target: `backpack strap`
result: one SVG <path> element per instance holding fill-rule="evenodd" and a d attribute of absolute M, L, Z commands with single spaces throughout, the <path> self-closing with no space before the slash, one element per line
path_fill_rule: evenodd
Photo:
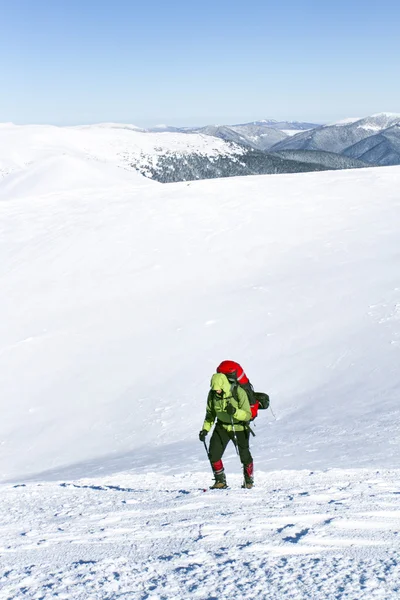
<path fill-rule="evenodd" d="M 237 403 L 239 403 L 239 401 L 237 389 L 237 385 L 233 385 L 231 389 L 233 398 L 234 398 Z"/>

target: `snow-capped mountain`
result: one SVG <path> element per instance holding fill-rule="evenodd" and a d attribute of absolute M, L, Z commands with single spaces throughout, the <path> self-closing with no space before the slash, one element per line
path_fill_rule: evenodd
<path fill-rule="evenodd" d="M 339 153 L 368 137 L 384 130 L 400 122 L 400 115 L 388 113 L 381 113 L 357 120 L 342 121 L 337 124 L 326 125 L 288 138 L 278 143 L 272 147 L 272 151 L 289 150 L 318 150 Z"/>
<path fill-rule="evenodd" d="M 343 155 L 361 160 L 372 165 L 396 165 L 400 164 L 400 122 L 394 125 L 351 146 L 343 151 Z"/>
<path fill-rule="evenodd" d="M 231 142 L 245 146 L 254 147 L 249 143 L 248 136 L 240 134 L 240 130 L 236 131 L 233 127 L 229 126 L 221 125 L 208 125 L 197 130 L 197 134 L 198 133 L 215 137 Z M 276 137 L 277 141 L 286 137 L 284 134 L 278 135 Z"/>
<path fill-rule="evenodd" d="M 247 124 L 243 125 L 235 125 L 231 126 L 231 129 L 242 136 L 246 140 L 245 144 L 253 148 L 260 150 L 267 151 L 274 145 L 288 136 L 288 134 L 281 130 L 266 126 L 257 124 Z"/>
<path fill-rule="evenodd" d="M 355 125 L 357 129 L 362 129 L 371 134 L 375 134 L 395 125 L 400 123 L 400 114 L 384 112 L 369 116 L 354 122 L 352 125 Z"/>
<path fill-rule="evenodd" d="M 216 137 L 258 150 L 266 151 L 278 142 L 287 138 L 288 134 L 277 129 L 255 124 L 248 124 L 244 125 L 224 126 L 219 125 L 203 127 L 197 130 L 200 133 Z"/>
<path fill-rule="evenodd" d="M 166 132 L 183 133 L 200 133 L 213 136 L 258 150 L 266 151 L 275 144 L 284 139 L 301 131 L 319 127 L 317 124 L 292 121 L 278 121 L 271 119 L 238 124 L 210 125 L 199 127 L 174 127 L 163 124 L 140 131 L 162 133 Z"/>
<path fill-rule="evenodd" d="M 232 125 L 222 125 L 209 126 L 197 129 L 196 131 L 239 143 L 257 150 L 267 151 L 274 145 L 299 131 L 307 129 L 311 129 L 318 125 L 308 123 L 290 122 L 280 122 L 272 120 L 263 120 L 249 123 Z"/>
<path fill-rule="evenodd" d="M 160 131 L 171 131 L 189 134 L 199 133 L 222 139 L 243 147 L 268 152 L 287 160 L 290 158 L 302 164 L 316 164 L 325 168 L 350 168 L 346 158 L 335 158 L 333 154 L 359 159 L 362 163 L 353 163 L 354 168 L 364 164 L 379 165 L 399 164 L 398 147 L 398 131 L 396 127 L 400 122 L 400 115 L 391 113 L 379 113 L 365 118 L 348 118 L 326 125 L 292 121 L 277 121 L 272 119 L 234 125 L 212 125 L 200 128 L 170 128 L 160 125 Z M 258 173 L 268 173 L 270 167 L 264 166 Z M 315 163 L 319 151 L 323 152 L 320 163 Z M 287 150 L 296 150 L 297 154 L 280 154 Z M 194 163 L 191 170 L 202 178 Z M 310 151 L 315 153 L 302 156 L 302 151 Z M 227 173 L 235 173 L 235 169 L 227 169 Z M 303 166 L 299 165 L 299 171 L 305 170 Z M 239 170 L 235 174 L 245 174 Z M 210 176 L 212 168 L 207 170 Z M 222 177 L 222 170 L 217 171 Z M 327 152 L 331 155 L 328 160 Z"/>

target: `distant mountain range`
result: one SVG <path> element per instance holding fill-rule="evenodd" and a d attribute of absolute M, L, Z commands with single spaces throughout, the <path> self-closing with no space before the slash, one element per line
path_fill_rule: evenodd
<path fill-rule="evenodd" d="M 204 127 L 169 127 L 164 125 L 146 130 L 130 124 L 108 123 L 76 127 L 20 126 L 9 124 L 0 125 L 0 180 L 44 157 L 55 156 L 61 152 L 72 156 L 83 151 L 88 158 L 112 163 L 125 169 L 133 169 L 147 177 L 163 183 L 245 175 L 289 173 L 357 168 L 400 164 L 400 114 L 380 113 L 364 118 L 353 118 L 326 125 L 320 125 L 312 123 L 266 120 L 234 125 L 212 125 Z M 21 148 L 21 153 L 10 153 L 9 148 Z"/>
<path fill-rule="evenodd" d="M 101 165 L 105 171 L 110 167 L 116 167 L 122 171 L 133 170 L 148 178 L 164 183 L 244 175 L 290 173 L 325 170 L 326 166 L 315 161 L 302 162 L 293 157 L 287 158 L 278 154 L 274 155 L 242 144 L 197 132 L 166 131 L 148 132 L 131 125 L 105 123 L 94 125 L 71 127 L 58 127 L 42 125 L 17 126 L 12 124 L 0 124 L 0 198 L 7 198 L 11 193 L 18 194 L 21 187 L 28 185 L 32 192 L 42 189 L 43 175 L 49 169 L 58 173 L 55 186 L 62 186 L 63 180 L 79 180 L 79 184 L 84 183 L 87 173 L 90 182 L 93 165 Z M 354 164 L 354 159 L 348 158 L 349 163 Z"/>
<path fill-rule="evenodd" d="M 261 170 L 256 172 L 269 172 L 272 167 L 274 172 L 292 172 L 293 166 L 302 172 L 307 164 L 309 169 L 343 169 L 400 164 L 400 115 L 391 113 L 379 113 L 363 118 L 350 118 L 327 125 L 319 125 L 314 123 L 267 120 L 231 125 L 212 125 L 196 128 L 173 128 L 174 132 L 189 133 L 199 133 L 221 139 L 239 146 L 264 153 L 264 161 L 250 153 L 249 161 L 252 165 L 256 163 Z M 234 174 L 238 171 L 237 166 L 228 170 Z M 276 158 L 282 159 L 278 164 Z M 209 174 L 215 169 L 207 170 Z"/>
<path fill-rule="evenodd" d="M 400 164 L 400 114 L 380 113 L 362 119 L 350 120 L 318 127 L 308 131 L 298 133 L 294 136 L 281 141 L 270 148 L 274 152 L 279 152 L 284 150 L 309 151 L 320 151 L 331 152 L 344 156 L 358 159 L 367 164 L 379 166 Z"/>
<path fill-rule="evenodd" d="M 201 133 L 239 144 L 258 150 L 267 151 L 274 145 L 299 132 L 315 128 L 321 126 L 313 123 L 277 121 L 273 120 L 262 120 L 249 123 L 230 125 L 209 125 L 201 127 L 180 128 L 164 126 L 160 126 L 146 130 L 150 132 L 170 132 L 193 133 Z"/>

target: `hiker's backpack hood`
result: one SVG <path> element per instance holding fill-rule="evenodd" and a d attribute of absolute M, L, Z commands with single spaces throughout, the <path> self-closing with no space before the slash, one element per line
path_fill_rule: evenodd
<path fill-rule="evenodd" d="M 225 397 L 231 396 L 231 386 L 225 374 L 219 373 L 215 373 L 211 379 L 211 390 L 223 390 Z"/>

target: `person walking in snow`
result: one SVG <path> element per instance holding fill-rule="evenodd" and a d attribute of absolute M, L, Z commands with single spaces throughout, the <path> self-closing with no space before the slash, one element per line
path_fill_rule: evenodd
<path fill-rule="evenodd" d="M 230 383 L 226 375 L 222 373 L 215 373 L 211 380 L 211 388 L 208 395 L 207 402 L 206 414 L 202 429 L 199 434 L 200 441 L 204 442 L 216 419 L 216 423 L 211 438 L 208 453 L 214 476 L 215 482 L 210 489 L 222 489 L 227 488 L 226 478 L 222 458 L 229 441 L 233 441 L 238 451 L 243 468 L 244 480 L 243 488 L 253 488 L 253 461 L 249 447 L 249 440 L 250 432 L 248 424 L 252 417 L 249 400 L 245 390 L 240 386 Z"/>

